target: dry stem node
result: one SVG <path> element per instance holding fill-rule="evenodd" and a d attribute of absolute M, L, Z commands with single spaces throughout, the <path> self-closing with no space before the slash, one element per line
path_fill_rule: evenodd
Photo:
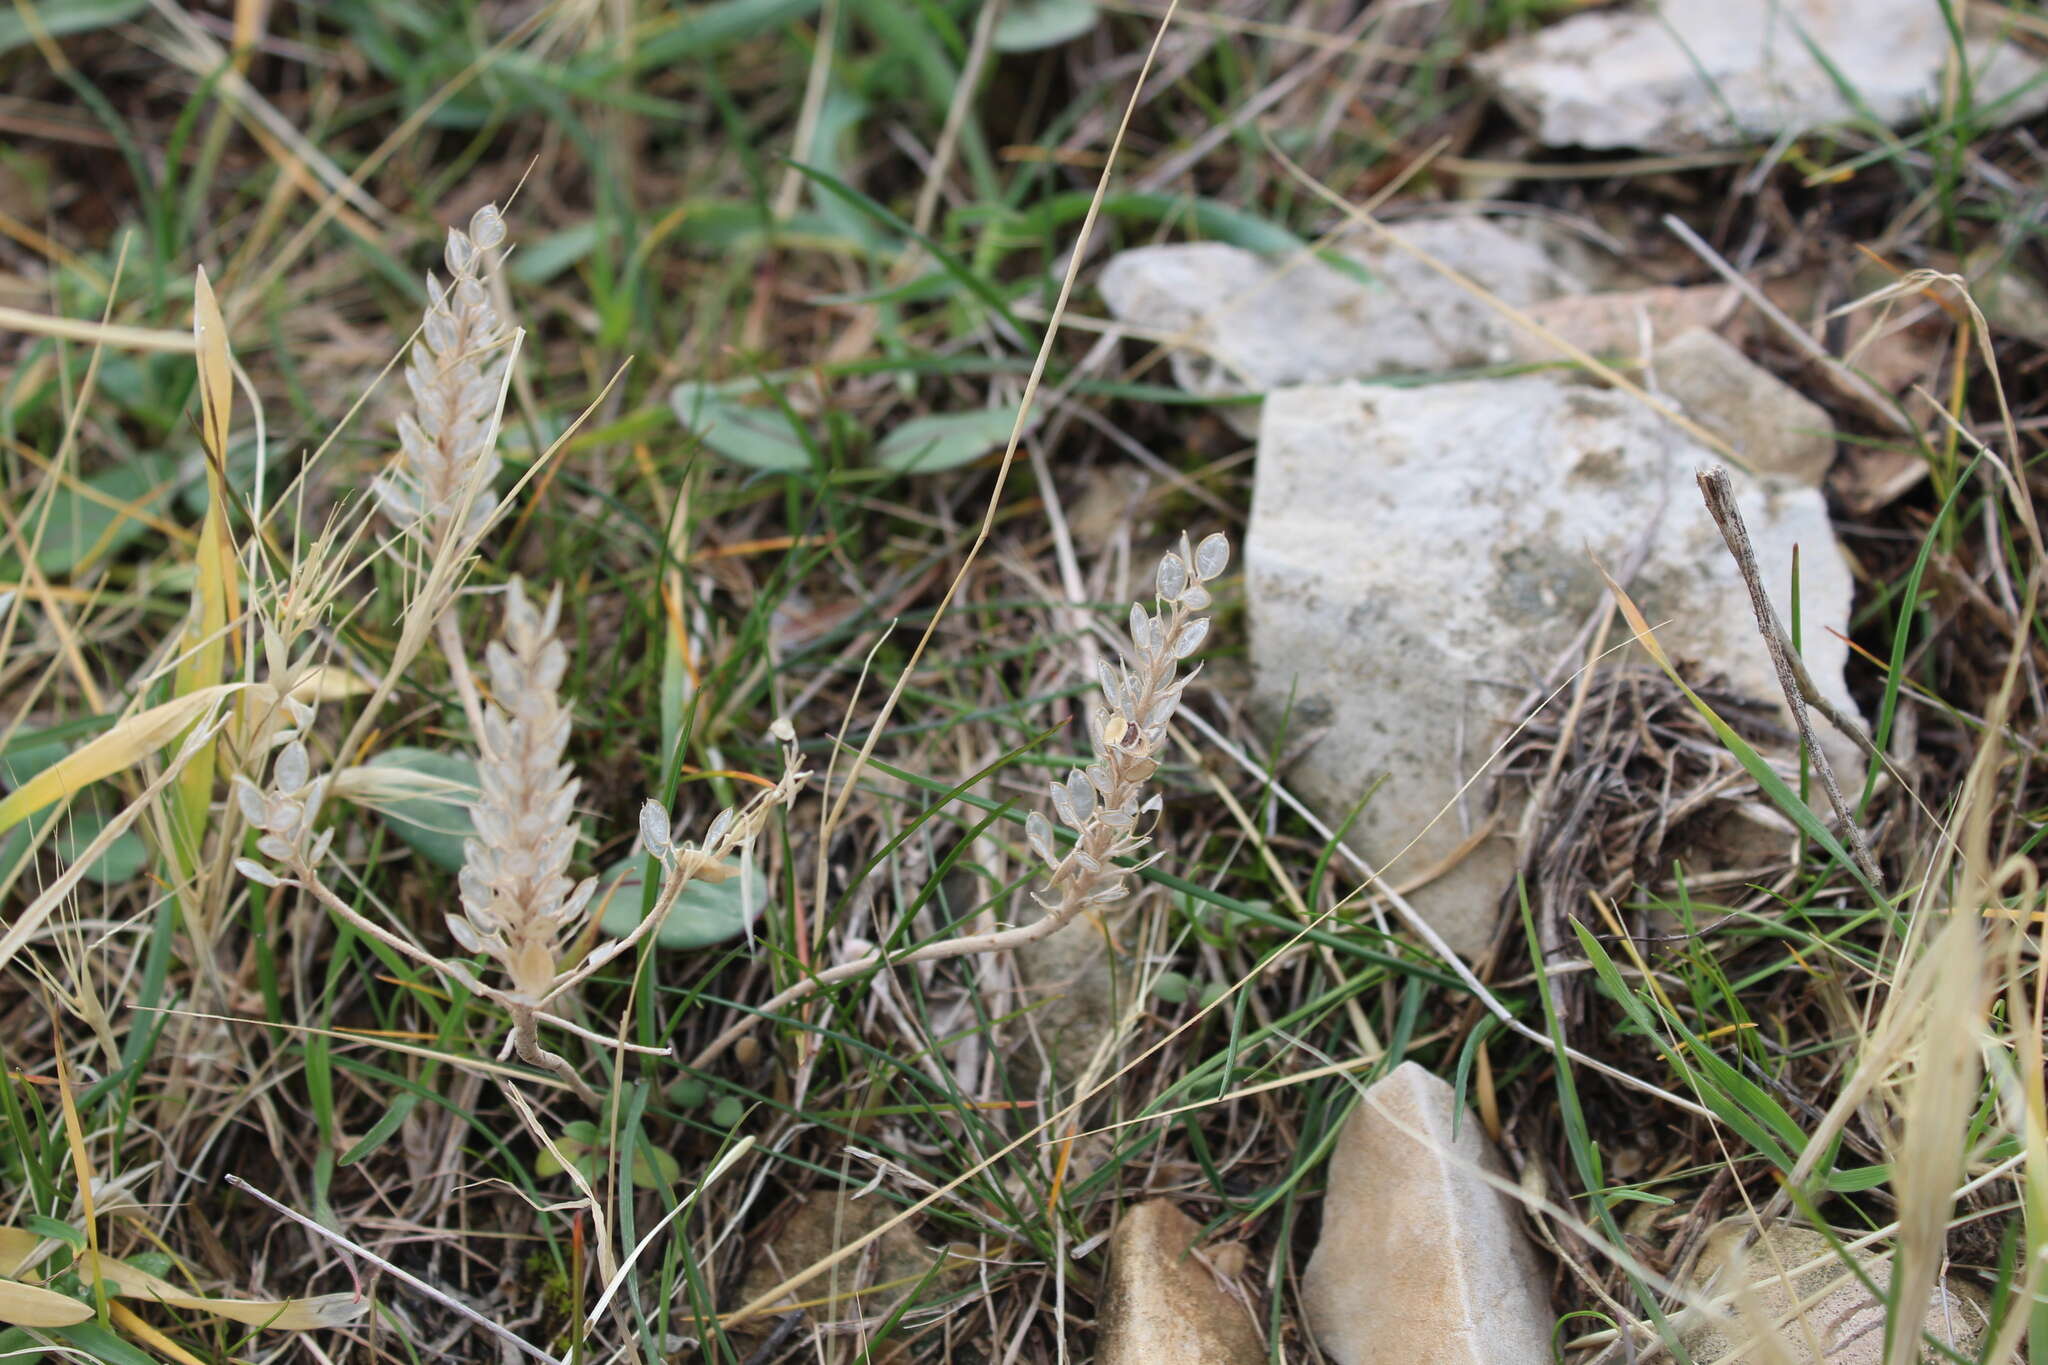
<path fill-rule="evenodd" d="M 374 478 L 371 488 L 388 515 L 402 527 L 424 526 L 466 509 L 465 530 L 478 531 L 496 505 L 490 484 L 501 464 L 495 448 L 495 414 L 502 385 L 503 349 L 509 333 L 491 303 L 484 277 L 489 252 L 504 243 L 506 230 L 496 205 L 487 205 L 473 214 L 466 232 L 451 227 L 443 256 L 450 280 L 446 286 L 430 272 L 427 278 L 429 304 L 405 374 L 416 410 L 398 417 L 400 448 L 395 471 Z"/>

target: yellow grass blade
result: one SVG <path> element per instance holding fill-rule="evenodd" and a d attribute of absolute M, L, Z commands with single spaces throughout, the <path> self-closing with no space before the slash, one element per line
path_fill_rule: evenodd
<path fill-rule="evenodd" d="M 109 1321 L 126 1334 L 178 1365 L 207 1365 L 199 1357 L 195 1356 L 120 1302 L 116 1301 L 109 1304 Z"/>
<path fill-rule="evenodd" d="M 17 1278 L 28 1259 L 44 1239 L 25 1229 L 12 1226 L 0 1226 L 0 1279 Z"/>
<path fill-rule="evenodd" d="M 76 1108 L 65 1051 L 59 1047 L 54 1054 L 64 1130 L 78 1190 L 88 1248 L 85 1254 L 89 1259 L 97 1255 L 98 1247 L 95 1199 L 95 1176 L 80 1119 Z M 105 1292 L 94 1283 L 95 1304 L 105 1305 Z M 52 1019 L 53 1033 L 58 1021 Z"/>
<path fill-rule="evenodd" d="M 279 1330 L 303 1331 L 346 1325 L 365 1314 L 369 1302 L 347 1292 L 284 1300 L 260 1300 L 212 1297 L 187 1293 L 172 1283 L 117 1258 L 88 1250 L 81 1254 L 78 1270 L 94 1281 L 104 1281 L 117 1296 L 158 1302 L 181 1310 L 204 1313 L 253 1326 L 266 1326 Z M 0 1279 L 0 1321 L 28 1325 L 65 1325 L 93 1316 L 90 1306 L 13 1280 Z M 31 1297 L 22 1302 L 41 1302 L 42 1296 L 83 1312 L 59 1321 L 30 1322 L 9 1317 L 6 1290 L 26 1289 Z M 22 1265 L 45 1239 L 19 1226 L 0 1226 L 0 1275 L 18 1274 Z"/>
<path fill-rule="evenodd" d="M 224 455 L 227 446 L 233 382 L 232 359 L 227 340 L 227 329 L 205 271 L 202 266 L 197 273 L 195 290 L 194 341 L 199 373 L 202 441 L 210 455 Z"/>
<path fill-rule="evenodd" d="M 279 1330 L 302 1331 L 344 1325 L 364 1315 L 369 1302 L 347 1293 L 274 1301 L 208 1297 L 186 1293 L 171 1283 L 112 1257 L 88 1253 L 86 1260 L 99 1278 L 109 1282 L 120 1296 L 156 1301 L 183 1310 L 209 1314 L 253 1326 L 266 1326 Z"/>
<path fill-rule="evenodd" d="M 51 1291 L 8 1280 L 0 1280 L 0 1322 L 19 1327 L 60 1327 L 78 1324 L 92 1319 L 96 1313 L 91 1306 Z"/>
<path fill-rule="evenodd" d="M 238 613 L 237 571 L 228 531 L 225 479 L 233 390 L 233 361 L 222 316 L 203 266 L 195 280 L 194 335 L 208 496 L 198 547 L 193 601 L 181 645 L 182 658 L 174 673 L 173 693 L 180 698 L 222 681 L 229 621 Z M 216 759 L 211 751 L 195 755 L 179 778 L 172 807 L 172 827 L 179 881 L 198 865 L 214 786 Z"/>
<path fill-rule="evenodd" d="M 223 698 L 261 685 L 231 682 L 207 687 L 127 718 L 34 777 L 0 801 L 0 834 L 38 810 L 98 780 L 126 770 L 171 742 Z"/>

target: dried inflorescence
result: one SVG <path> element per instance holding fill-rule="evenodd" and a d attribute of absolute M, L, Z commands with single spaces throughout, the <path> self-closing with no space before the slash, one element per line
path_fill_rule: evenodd
<path fill-rule="evenodd" d="M 1194 614 L 1209 607 L 1211 597 L 1204 583 L 1222 573 L 1230 556 L 1226 537 L 1213 533 L 1191 550 L 1184 534 L 1178 551 L 1169 551 L 1158 564 L 1154 615 L 1135 602 L 1130 609 L 1128 641 L 1121 642 L 1122 664 L 1101 663 L 1099 681 L 1105 704 L 1092 710 L 1088 724 L 1097 759 L 1050 786 L 1051 803 L 1062 824 L 1074 832 L 1074 845 L 1063 855 L 1056 850 L 1053 826 L 1043 813 L 1032 812 L 1025 827 L 1029 844 L 1050 869 L 1046 889 L 1036 897 L 1051 916 L 1070 915 L 1083 906 L 1113 902 L 1128 896 L 1130 868 L 1118 862 L 1137 856 L 1150 837 L 1139 828 L 1142 817 L 1159 810 L 1160 798 L 1143 794 L 1156 769 L 1167 726 L 1193 673 L 1178 675 L 1178 663 L 1199 648 L 1209 631 L 1209 619 Z"/>
<path fill-rule="evenodd" d="M 466 232 L 451 227 L 443 256 L 450 278 L 445 286 L 430 272 L 427 281 L 430 302 L 404 375 L 416 406 L 398 418 L 400 450 L 395 469 L 373 479 L 372 489 L 389 516 L 403 528 L 430 527 L 466 508 L 465 530 L 478 530 L 497 504 L 490 485 L 501 464 L 495 445 L 495 419 L 502 382 L 508 331 L 492 303 L 484 278 L 489 253 L 503 243 L 507 232 L 495 204 L 474 213 Z"/>
<path fill-rule="evenodd" d="M 468 841 L 460 880 L 463 914 L 447 916 L 452 935 L 466 950 L 496 959 L 509 978 L 513 996 L 538 1003 L 549 993 L 559 974 L 560 948 L 581 927 L 596 880 L 573 881 L 567 874 L 578 835 L 572 813 L 579 783 L 563 759 L 570 732 L 570 714 L 558 696 L 567 654 L 555 635 L 562 600 L 558 587 L 542 610 L 536 610 L 517 579 L 508 587 L 501 638 L 489 645 L 486 660 L 494 698 L 484 717 L 483 753 L 478 766 L 480 798 L 472 813 L 477 836 Z"/>
<path fill-rule="evenodd" d="M 1052 823 L 1039 811 L 1026 818 L 1026 840 L 1050 870 L 1044 889 L 1034 895 L 1043 913 L 1032 921 L 984 933 L 963 934 L 887 955 L 879 949 L 803 977 L 715 1038 L 693 1060 L 694 1067 L 706 1067 L 750 1027 L 823 988 L 873 971 L 887 962 L 899 966 L 1014 950 L 1058 932 L 1087 908 L 1122 900 L 1150 834 L 1139 829 L 1141 820 L 1160 809 L 1159 797 L 1146 795 L 1170 721 L 1194 672 L 1180 677 L 1177 666 L 1206 640 L 1210 620 L 1195 614 L 1211 605 L 1206 583 L 1221 574 L 1230 557 L 1226 537 L 1213 533 L 1191 550 L 1186 536 L 1159 563 L 1153 614 L 1134 603 L 1121 666 L 1104 664 L 1099 677 L 1105 703 L 1090 714 L 1089 727 L 1096 760 L 1051 786 L 1052 807 L 1073 835 L 1073 846 L 1061 855 Z M 643 836 L 654 846 L 646 821 L 658 820 L 657 833 L 665 833 L 665 817 L 656 812 L 643 817 Z"/>
<path fill-rule="evenodd" d="M 232 781 L 238 805 L 250 826 L 261 833 L 255 846 L 264 856 L 282 862 L 318 866 L 334 837 L 331 830 L 313 834 L 328 784 L 328 776 L 312 777 L 309 752 L 294 730 L 285 732 L 285 739 L 273 763 L 269 788 L 262 789 L 244 775 L 236 774 Z M 251 880 L 273 888 L 281 883 L 271 870 L 250 858 L 237 858 L 236 869 Z M 285 702 L 301 725 L 310 722 L 311 709 L 286 697 Z"/>

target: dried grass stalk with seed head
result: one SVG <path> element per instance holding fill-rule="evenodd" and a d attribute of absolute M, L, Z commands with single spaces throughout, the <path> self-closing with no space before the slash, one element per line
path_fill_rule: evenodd
<path fill-rule="evenodd" d="M 388 515 L 402 527 L 427 527 L 457 512 L 469 497 L 465 530 L 478 530 L 497 503 L 489 485 L 501 465 L 495 447 L 494 417 L 501 385 L 507 329 L 492 304 L 484 279 L 489 252 L 502 244 L 507 233 L 496 205 L 487 205 L 473 215 L 466 231 L 450 228 L 443 257 L 450 278 L 445 286 L 430 272 L 427 278 L 429 304 L 404 375 L 416 407 L 398 418 L 400 448 L 396 470 L 374 478 L 371 488 Z"/>
<path fill-rule="evenodd" d="M 1208 635 L 1209 619 L 1195 614 L 1211 605 L 1206 582 L 1221 574 L 1230 556 L 1226 537 L 1213 533 L 1192 549 L 1185 534 L 1157 567 L 1155 613 L 1133 603 L 1121 666 L 1104 665 L 1099 676 L 1105 703 L 1089 716 L 1095 761 L 1051 786 L 1051 802 L 1062 823 L 1074 831 L 1074 846 L 1062 856 L 1057 850 L 1054 827 L 1041 811 L 1026 817 L 1026 840 L 1050 870 L 1044 890 L 1033 894 L 1043 912 L 1035 921 L 989 932 L 956 936 L 887 956 L 897 966 L 1013 950 L 1058 932 L 1086 908 L 1126 898 L 1135 858 L 1150 840 L 1139 821 L 1162 808 L 1158 795 L 1146 795 L 1170 721 L 1194 672 L 1178 676 L 1178 663 L 1198 649 Z M 885 961 L 879 949 L 804 977 L 722 1032 L 695 1056 L 692 1066 L 706 1067 L 757 1023 L 827 986 L 871 972 Z M 643 838 L 654 848 L 666 834 L 666 813 L 657 809 L 643 813 Z"/>
<path fill-rule="evenodd" d="M 1088 719 L 1096 760 L 1050 786 L 1051 805 L 1062 823 L 1075 832 L 1075 845 L 1062 856 L 1056 851 L 1052 824 L 1041 811 L 1027 818 L 1028 843 L 1050 869 L 1045 891 L 1034 894 L 1049 916 L 1063 922 L 1084 906 L 1116 902 L 1129 894 L 1129 871 L 1117 861 L 1134 857 L 1150 839 L 1140 831 L 1140 818 L 1161 808 L 1159 796 L 1144 797 L 1144 788 L 1159 766 L 1155 756 L 1165 740 L 1167 726 L 1194 671 L 1178 677 L 1178 663 L 1199 648 L 1209 632 L 1209 619 L 1194 614 L 1209 607 L 1211 596 L 1204 584 L 1221 573 L 1228 563 L 1228 542 L 1222 534 L 1212 534 L 1191 550 L 1184 534 L 1179 549 L 1165 554 L 1157 568 L 1155 614 L 1148 616 L 1140 602 L 1130 608 L 1128 641 L 1120 642 L 1122 665 L 1101 662 L 1098 678 L 1105 704 L 1094 709 Z"/>
<path fill-rule="evenodd" d="M 563 759 L 570 732 L 570 714 L 558 697 L 567 654 L 555 634 L 562 600 L 557 587 L 543 610 L 537 611 L 516 578 L 507 591 L 502 636 L 487 647 L 487 665 L 495 698 L 486 713 L 479 773 L 480 798 L 472 813 L 477 836 L 469 841 L 459 883 L 464 914 L 447 916 L 452 934 L 467 951 L 489 955 L 505 969 L 514 996 L 539 1003 L 557 980 L 561 947 L 579 929 L 595 887 L 595 878 L 576 883 L 567 874 L 577 838 L 573 809 L 579 783 Z"/>

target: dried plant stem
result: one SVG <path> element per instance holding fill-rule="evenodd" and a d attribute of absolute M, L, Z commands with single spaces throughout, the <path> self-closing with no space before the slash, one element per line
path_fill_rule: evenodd
<path fill-rule="evenodd" d="M 539 1041 L 538 1030 L 540 1011 L 528 1002 L 506 998 L 505 1003 L 512 1021 L 511 1043 L 521 1060 L 549 1071 L 565 1082 L 582 1102 L 594 1109 L 599 1108 L 600 1098 L 566 1059 L 544 1047 Z"/>
<path fill-rule="evenodd" d="M 451 680 L 473 735 L 480 736 L 484 733 L 484 717 L 483 702 L 468 662 L 453 612 L 444 610 L 436 616 L 434 624 L 437 638 L 449 667 Z"/>
<path fill-rule="evenodd" d="M 996 931 L 963 936 L 921 946 L 892 957 L 880 949 L 808 976 L 765 1001 L 756 1012 L 745 1016 L 719 1034 L 692 1058 L 691 1067 L 701 1069 L 709 1066 L 764 1019 L 769 1019 L 827 986 L 860 977 L 885 966 L 906 966 L 967 956 L 1010 951 L 1044 939 L 1068 924 L 1089 902 L 1070 895 L 1030 923 Z"/>
<path fill-rule="evenodd" d="M 1789 641 L 1765 589 L 1747 529 L 1740 512 L 1726 469 L 1716 465 L 1698 473 L 1697 480 L 1706 504 L 1743 578 L 1757 623 L 1799 733 L 1813 761 L 1835 815 L 1847 833 L 1853 857 L 1873 886 L 1882 891 L 1884 882 L 1861 829 L 1845 801 L 1826 752 L 1819 743 L 1806 710 L 1814 702 L 1835 727 L 1871 751 L 1869 741 L 1833 707 L 1826 703 Z"/>

